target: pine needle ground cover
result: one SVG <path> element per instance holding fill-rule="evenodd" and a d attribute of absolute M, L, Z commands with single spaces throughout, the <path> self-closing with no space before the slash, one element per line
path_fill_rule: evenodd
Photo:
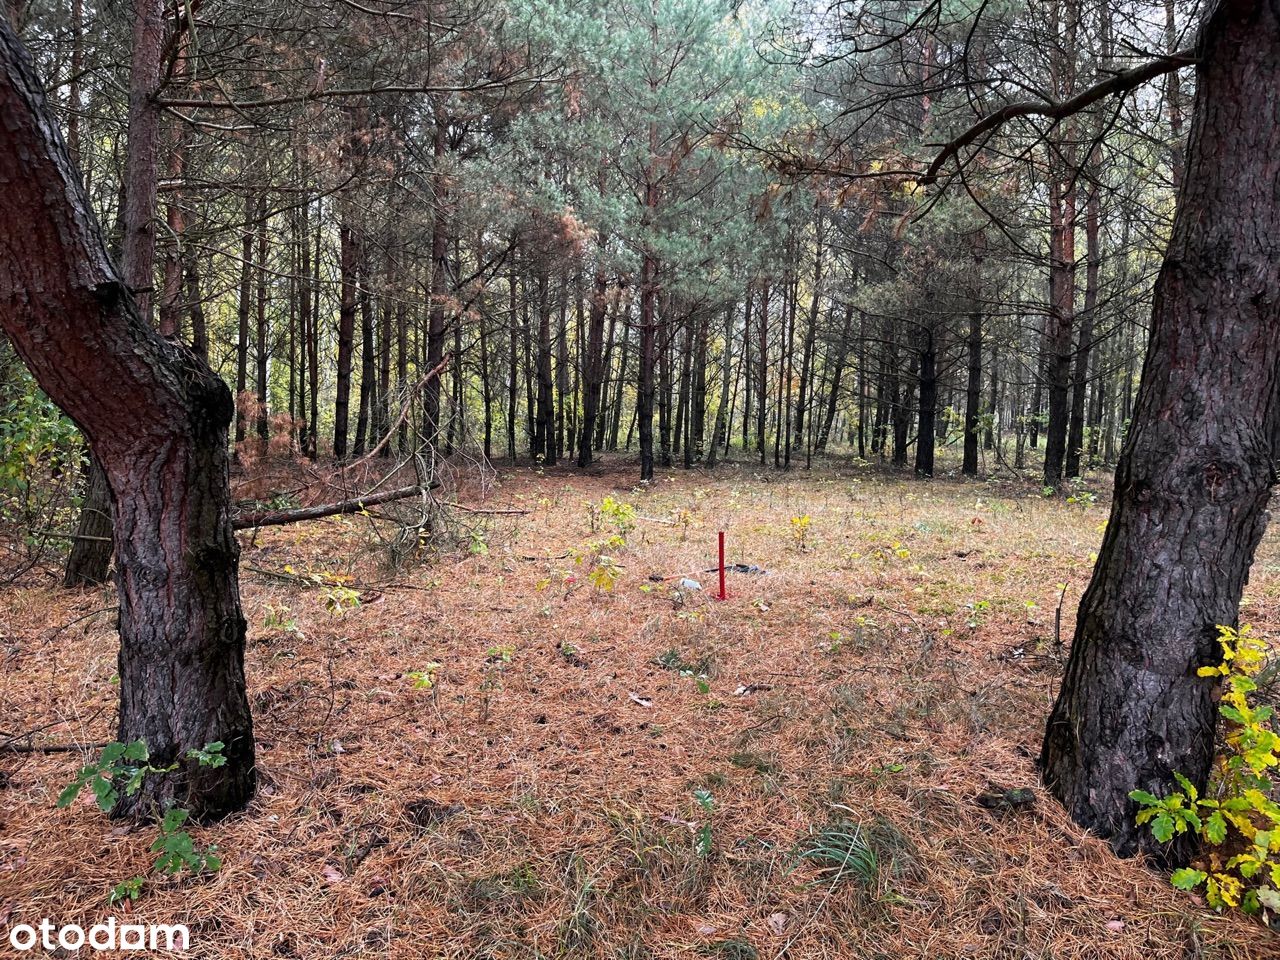
<path fill-rule="evenodd" d="M 260 753 L 260 794 L 247 813 L 191 836 L 218 849 L 220 871 L 172 878 L 150 874 L 154 829 L 117 826 L 86 801 L 60 811 L 55 800 L 88 757 L 77 752 L 0 754 L 0 928 L 47 917 L 88 927 L 107 915 L 190 926 L 192 956 L 222 960 L 276 957 L 497 958 L 1119 958 L 1280 956 L 1280 945 L 1254 921 L 1224 917 L 1081 832 L 1038 786 L 1034 762 L 1080 599 L 1106 519 L 1105 484 L 1069 501 L 1020 483 L 905 482 L 856 466 L 764 477 L 745 467 L 716 474 L 672 473 L 635 489 L 629 467 L 607 465 L 593 476 L 518 468 L 469 505 L 525 512 L 494 515 L 459 557 L 389 571 L 364 517 L 334 518 L 243 536 L 242 588 L 250 632 L 248 674 Z M 117 688 L 111 591 L 65 592 L 33 574 L 6 590 L 0 621 L 0 739 L 33 730 L 34 745 L 112 741 Z M 1279 636 L 1280 550 L 1270 533 L 1256 562 L 1241 617 L 1263 635 Z M 729 573 L 727 602 L 714 599 L 716 531 L 727 531 L 729 562 L 767 570 Z M 111 888 L 139 874 L 148 882 L 137 899 L 108 906 Z"/>

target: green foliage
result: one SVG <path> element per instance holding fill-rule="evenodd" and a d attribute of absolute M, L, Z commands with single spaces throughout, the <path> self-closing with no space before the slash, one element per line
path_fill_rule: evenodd
<path fill-rule="evenodd" d="M 50 541 L 39 531 L 69 526 L 73 522 L 78 502 L 68 494 L 80 472 L 83 447 L 77 429 L 39 389 L 26 371 L 15 364 L 20 369 L 3 371 L 3 375 L 12 377 L 0 401 L 0 519 L 24 532 L 24 546 L 34 554 L 41 554 L 50 548 Z M 66 541 L 53 540 L 60 550 Z"/>
<path fill-rule="evenodd" d="M 867 889 L 876 885 L 879 874 L 879 859 L 861 826 L 844 821 L 839 821 L 821 827 L 803 843 L 797 853 L 797 862 L 812 862 L 823 868 L 831 886 L 851 879 Z"/>
<path fill-rule="evenodd" d="M 159 826 L 159 835 L 150 847 L 150 852 L 159 854 L 154 864 L 155 869 L 172 876 L 180 873 L 185 869 L 195 874 L 206 871 L 215 872 L 221 868 L 222 862 L 216 854 L 217 848 L 211 845 L 203 850 L 197 848 L 189 834 L 182 829 L 189 817 L 189 811 L 174 806 L 167 811 Z"/>
<path fill-rule="evenodd" d="M 1200 668 L 1199 676 L 1220 678 L 1224 689 L 1219 711 L 1227 724 L 1225 753 L 1218 758 L 1205 796 L 1183 775 L 1174 773 L 1179 789 L 1162 798 L 1140 789 L 1129 794 L 1139 806 L 1136 823 L 1148 825 L 1154 837 L 1163 843 L 1190 832 L 1197 836 L 1205 848 L 1203 869 L 1185 868 L 1173 872 L 1170 882 L 1179 889 L 1190 891 L 1204 887 L 1207 902 L 1216 909 L 1241 907 L 1247 913 L 1280 913 L 1280 828 L 1280 806 L 1271 797 L 1276 786 L 1269 772 L 1280 763 L 1280 740 L 1273 727 L 1273 709 L 1250 702 L 1259 687 L 1255 678 L 1267 665 L 1267 644 L 1246 626 L 1237 631 L 1228 626 L 1218 626 L 1221 664 Z"/>
<path fill-rule="evenodd" d="M 621 577 L 624 568 L 609 555 L 598 554 L 594 567 L 587 574 L 588 581 L 600 591 L 609 592 L 614 589 Z"/>
<path fill-rule="evenodd" d="M 30 497 L 37 482 L 48 471 L 69 471 L 77 468 L 80 460 L 79 434 L 76 428 L 24 373 L 23 382 L 0 411 L 0 495 L 25 501 Z"/>
<path fill-rule="evenodd" d="M 607 494 L 599 504 L 590 507 L 593 532 L 605 524 L 612 526 L 618 534 L 624 537 L 634 529 L 638 514 L 632 506 L 616 499 Z"/>
<path fill-rule="evenodd" d="M 360 598 L 358 591 L 342 585 L 336 585 L 327 589 L 324 595 L 324 602 L 326 610 L 333 616 L 340 617 L 359 606 Z"/>
<path fill-rule="evenodd" d="M 412 682 L 413 689 L 434 690 L 437 682 L 437 672 L 443 667 L 440 663 L 432 662 L 427 664 L 419 671 L 414 671 L 407 674 L 408 679 Z"/>
<path fill-rule="evenodd" d="M 705 859 L 713 852 L 713 836 L 710 815 L 714 807 L 714 799 L 710 791 L 703 788 L 697 788 L 692 792 L 695 801 L 708 818 L 696 829 L 694 850 L 697 856 Z"/>
<path fill-rule="evenodd" d="M 89 787 L 100 809 L 104 812 L 111 812 L 117 804 L 122 790 L 126 796 L 133 796 L 149 773 L 170 771 L 173 767 L 158 768 L 150 765 L 148 749 L 143 741 L 139 740 L 127 744 L 118 742 L 108 744 L 95 762 L 83 766 L 76 779 L 61 792 L 56 803 L 58 808 L 66 808 L 77 798 L 85 787 Z"/>
<path fill-rule="evenodd" d="M 148 746 L 140 739 L 129 743 L 113 742 L 105 746 L 97 760 L 82 767 L 75 780 L 61 791 L 56 804 L 58 808 L 67 808 L 88 787 L 100 809 L 107 813 L 113 811 L 122 796 L 134 796 L 149 776 L 171 772 L 180 766 L 175 762 L 163 767 L 151 764 Z M 193 874 L 219 871 L 223 865 L 215 846 L 199 849 L 184 827 L 189 817 L 189 811 L 175 806 L 165 810 L 158 827 L 158 835 L 149 850 L 158 855 L 151 869 L 173 877 L 186 869 Z M 227 763 L 224 742 L 214 741 L 202 747 L 189 749 L 184 756 L 202 767 L 219 768 Z M 145 886 L 145 877 L 136 876 L 112 886 L 109 896 L 110 905 L 139 898 Z"/>
<path fill-rule="evenodd" d="M 789 522 L 793 545 L 802 550 L 808 549 L 810 545 L 809 533 L 812 521 L 809 514 L 791 516 Z"/>

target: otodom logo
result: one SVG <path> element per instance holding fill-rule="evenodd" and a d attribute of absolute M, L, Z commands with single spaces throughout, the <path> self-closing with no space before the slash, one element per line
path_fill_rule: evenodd
<path fill-rule="evenodd" d="M 187 951 L 189 943 L 189 930 L 184 924 L 120 924 L 114 916 L 88 928 L 73 924 L 59 925 L 47 919 L 42 919 L 38 925 L 19 924 L 12 927 L 8 936 L 8 944 L 19 952 L 26 953 L 34 951 L 52 952 L 56 950 L 77 951 L 86 948 L 96 951 Z"/>

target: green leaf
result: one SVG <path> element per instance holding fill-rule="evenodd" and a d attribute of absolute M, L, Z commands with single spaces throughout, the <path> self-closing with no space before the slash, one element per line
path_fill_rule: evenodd
<path fill-rule="evenodd" d="M 1221 812 L 1216 811 L 1205 820 L 1203 828 L 1203 836 L 1212 844 L 1221 844 L 1226 839 L 1227 825 Z"/>
<path fill-rule="evenodd" d="M 77 780 L 62 790 L 57 800 L 56 804 L 57 808 L 64 808 L 70 805 L 74 801 L 81 791 L 85 784 L 85 780 Z"/>
<path fill-rule="evenodd" d="M 109 766 L 113 765 L 124 756 L 125 752 L 128 747 L 123 743 L 117 741 L 109 744 L 103 749 L 100 759 L 100 766 Z"/>
<path fill-rule="evenodd" d="M 1198 792 L 1193 784 L 1181 773 L 1175 772 L 1174 777 L 1188 798 L 1193 801 L 1198 798 Z"/>
<path fill-rule="evenodd" d="M 1186 891 L 1192 891 L 1205 882 L 1208 876 L 1205 872 L 1189 868 L 1183 868 L 1174 871 L 1169 880 L 1175 888 Z"/>
<path fill-rule="evenodd" d="M 1152 821 L 1151 828 L 1153 835 L 1159 842 L 1164 843 L 1172 839 L 1174 832 L 1174 822 L 1168 814 L 1162 812 Z"/>
<path fill-rule="evenodd" d="M 704 824 L 698 831 L 695 847 L 695 851 L 699 857 L 705 858 L 712 852 L 713 846 L 712 833 L 710 824 Z"/>
<path fill-rule="evenodd" d="M 1135 789 L 1128 794 L 1130 798 L 1145 807 L 1160 805 L 1160 800 L 1150 793 L 1146 791 Z"/>
<path fill-rule="evenodd" d="M 161 825 L 161 831 L 166 834 L 173 834 L 186 822 L 189 816 L 189 811 L 179 807 L 173 807 L 166 812 Z"/>

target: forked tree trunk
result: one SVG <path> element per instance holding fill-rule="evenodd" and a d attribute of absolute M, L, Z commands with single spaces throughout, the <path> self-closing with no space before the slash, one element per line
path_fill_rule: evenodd
<path fill-rule="evenodd" d="M 1135 788 L 1166 795 L 1177 771 L 1203 788 L 1212 762 L 1217 708 L 1214 680 L 1197 677 L 1197 667 L 1218 662 L 1215 624 L 1234 624 L 1253 555 L 1265 527 L 1280 421 L 1280 208 L 1275 188 L 1280 174 L 1280 11 L 1265 0 L 1223 0 L 1210 15 L 1201 36 L 1194 114 L 1174 231 L 1155 290 L 1151 340 L 1130 431 L 1118 466 L 1112 512 L 1092 582 L 1084 595 L 1064 684 L 1049 721 L 1042 754 L 1044 780 L 1078 822 L 1106 838 L 1121 855 L 1144 850 L 1166 863 L 1186 860 L 1189 846 L 1163 847 L 1134 822 L 1136 807 L 1127 794 Z"/>
<path fill-rule="evenodd" d="M 44 390 L 87 434 L 114 494 L 120 630 L 120 740 L 144 739 L 156 764 L 178 763 L 173 772 L 151 776 L 119 812 L 148 815 L 167 802 L 180 803 L 204 820 L 244 807 L 254 792 L 254 746 L 243 668 L 245 625 L 238 593 L 238 550 L 231 523 L 227 439 L 234 406 L 226 386 L 188 350 L 157 335 L 139 313 L 121 277 L 107 255 L 99 229 L 28 58 L 7 23 L 0 19 L 0 116 L 5 117 L 5 146 L 0 155 L 0 324 Z M 202 767 L 184 758 L 187 750 L 221 740 L 229 763 L 220 768 Z"/>

